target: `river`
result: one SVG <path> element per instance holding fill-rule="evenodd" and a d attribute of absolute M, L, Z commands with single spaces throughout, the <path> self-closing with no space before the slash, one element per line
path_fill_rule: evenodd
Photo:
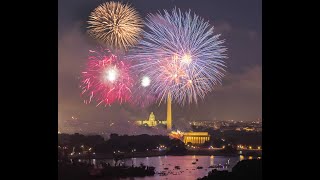
<path fill-rule="evenodd" d="M 243 155 L 237 156 L 194 156 L 191 155 L 187 156 L 161 156 L 155 157 L 133 158 L 125 159 L 121 162 L 128 166 L 135 165 L 133 166 L 138 166 L 142 163 L 147 166 L 152 166 L 156 168 L 156 174 L 153 176 L 144 177 L 126 178 L 118 178 L 124 180 L 176 180 L 180 179 L 187 180 L 196 180 L 196 179 L 207 175 L 212 169 L 207 167 L 220 164 L 224 165 L 229 162 L 230 166 L 221 168 L 218 170 L 226 170 L 231 171 L 233 166 L 237 164 L 241 160 L 246 159 Z M 102 160 L 97 160 L 93 159 L 92 162 L 94 164 L 99 164 L 100 161 L 103 161 L 112 165 L 114 165 L 114 161 L 112 159 Z M 202 169 L 197 169 L 198 165 L 204 168 Z M 179 166 L 181 168 L 176 170 L 175 166 Z M 164 175 L 158 174 L 159 172 L 163 172 Z M 250 155 L 248 158 L 251 159 Z M 192 163 L 197 162 L 194 164 Z"/>

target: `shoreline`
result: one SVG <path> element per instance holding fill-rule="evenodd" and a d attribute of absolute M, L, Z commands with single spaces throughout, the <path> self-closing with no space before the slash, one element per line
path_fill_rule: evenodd
<path fill-rule="evenodd" d="M 164 153 L 160 154 L 144 154 L 146 153 L 140 154 L 136 154 L 133 156 L 129 154 L 123 154 L 123 159 L 138 158 L 154 157 L 165 156 L 203 156 L 227 156 L 234 157 L 242 155 L 245 157 L 249 157 L 251 155 L 237 154 L 225 154 L 221 153 L 209 154 L 204 154 L 200 153 L 200 154 L 189 152 L 187 154 L 181 155 L 176 155 L 172 154 L 168 155 Z M 114 158 L 113 154 L 99 154 L 97 155 L 92 155 L 90 158 L 86 155 L 69 156 L 70 159 L 112 159 Z M 258 156 L 253 156 L 256 157 L 261 157 L 261 155 L 256 155 Z"/>

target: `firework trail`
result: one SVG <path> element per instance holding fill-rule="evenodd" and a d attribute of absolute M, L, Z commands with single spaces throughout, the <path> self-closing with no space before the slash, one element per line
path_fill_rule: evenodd
<path fill-rule="evenodd" d="M 220 84 L 222 79 L 225 66 L 223 59 L 228 57 L 223 53 L 227 50 L 223 45 L 224 40 L 219 40 L 220 35 L 214 35 L 211 25 L 195 14 L 192 15 L 190 11 L 183 13 L 178 9 L 173 9 L 171 13 L 164 10 L 164 13 L 148 14 L 146 22 L 146 29 L 143 33 L 143 38 L 136 47 L 129 51 L 128 57 L 134 64 L 133 69 L 139 75 L 143 74 L 149 77 L 154 82 L 150 84 L 150 88 L 153 93 L 158 94 L 158 100 L 161 102 L 167 98 L 168 93 L 171 93 L 172 101 L 182 105 L 187 103 L 198 102 L 198 98 L 203 99 L 207 93 L 212 91 L 215 85 Z"/>
<path fill-rule="evenodd" d="M 136 11 L 130 5 L 126 4 L 125 5 L 118 2 L 107 2 L 102 4 L 92 11 L 89 17 L 88 25 L 88 34 L 95 39 L 99 40 L 106 44 L 110 47 L 116 49 L 122 49 L 127 50 L 131 46 L 135 45 L 139 39 L 140 33 L 142 30 L 142 21 L 140 17 Z"/>
<path fill-rule="evenodd" d="M 123 61 L 118 59 L 118 57 L 114 55 L 108 50 L 101 48 L 98 50 L 90 50 L 89 60 L 87 64 L 86 69 L 82 74 L 82 83 L 81 81 L 82 94 L 87 98 L 84 101 L 86 104 L 95 101 L 98 103 L 97 106 L 101 104 L 105 105 L 109 105 L 115 102 L 123 103 L 129 101 L 131 97 L 131 89 L 133 85 L 133 80 L 131 77 L 129 70 L 129 65 Z"/>

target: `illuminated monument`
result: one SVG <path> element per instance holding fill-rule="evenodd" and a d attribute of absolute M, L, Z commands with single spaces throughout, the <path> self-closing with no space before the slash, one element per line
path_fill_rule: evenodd
<path fill-rule="evenodd" d="M 151 112 L 148 120 L 138 120 L 134 122 L 138 125 L 143 125 L 151 127 L 158 126 L 156 125 L 161 124 L 166 125 L 167 123 L 166 121 L 158 120 L 157 121 L 153 112 Z"/>
<path fill-rule="evenodd" d="M 171 131 L 172 129 L 172 120 L 171 105 L 171 95 L 172 94 L 168 93 L 167 106 L 167 130 Z"/>
<path fill-rule="evenodd" d="M 183 136 L 183 142 L 186 144 L 190 143 L 195 144 L 201 144 L 205 143 L 205 142 L 210 140 L 210 134 L 209 136 L 208 132 L 185 132 Z"/>
<path fill-rule="evenodd" d="M 199 145 L 205 143 L 206 141 L 210 141 L 210 134 L 209 136 L 208 132 L 184 132 L 177 130 L 178 131 L 173 131 L 168 135 L 172 138 L 179 139 L 185 143 L 186 144 L 190 143 L 194 145 Z"/>
<path fill-rule="evenodd" d="M 197 145 L 199 145 L 205 143 L 205 142 L 210 140 L 210 134 L 209 136 L 208 132 L 182 132 L 178 130 L 176 131 L 172 131 L 172 120 L 171 101 L 171 95 L 172 94 L 168 93 L 167 106 L 167 130 L 171 131 L 171 132 L 169 134 L 170 137 L 175 138 L 182 140 L 185 144 L 191 143 Z"/>
<path fill-rule="evenodd" d="M 158 120 L 157 121 L 153 112 L 151 112 L 148 120 L 138 120 L 134 122 L 138 125 L 153 127 L 154 127 L 160 124 L 166 125 L 169 132 L 169 136 L 172 138 L 180 139 L 182 141 L 186 144 L 191 143 L 195 145 L 199 145 L 205 143 L 205 142 L 210 140 L 210 135 L 206 132 L 182 132 L 178 130 L 176 131 L 172 131 L 172 119 L 171 100 L 171 95 L 172 94 L 168 93 L 167 106 L 167 117 L 166 121 Z"/>

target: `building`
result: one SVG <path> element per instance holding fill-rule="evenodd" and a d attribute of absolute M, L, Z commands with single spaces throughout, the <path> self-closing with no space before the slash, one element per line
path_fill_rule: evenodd
<path fill-rule="evenodd" d="M 156 120 L 155 116 L 153 112 L 151 112 L 149 116 L 149 119 L 147 120 L 139 120 L 135 121 L 136 124 L 141 126 L 142 125 L 151 127 L 158 126 L 156 125 L 161 124 L 166 125 L 167 123 L 166 121 L 160 120 Z"/>
<path fill-rule="evenodd" d="M 183 142 L 186 144 L 190 143 L 195 144 L 199 144 L 197 145 L 201 144 L 205 143 L 205 142 L 210 140 L 210 134 L 209 136 L 208 132 L 186 132 L 184 133 L 183 134 Z"/>

